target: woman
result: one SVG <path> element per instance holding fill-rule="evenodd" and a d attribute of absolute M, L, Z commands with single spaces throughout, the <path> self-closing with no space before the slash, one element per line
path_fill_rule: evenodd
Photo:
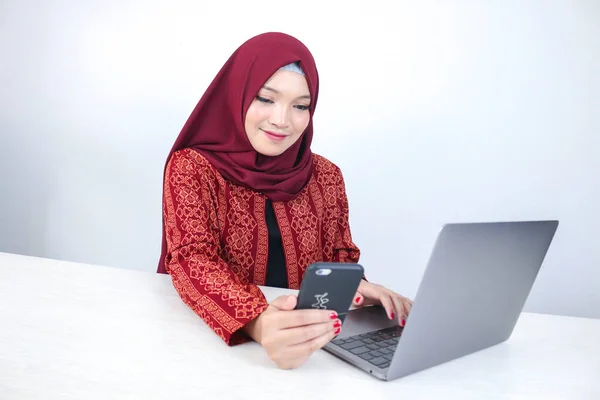
<path fill-rule="evenodd" d="M 295 38 L 281 33 L 266 33 L 252 38 L 237 49 L 221 69 L 193 111 L 172 148 L 165 168 L 163 206 L 163 244 L 158 273 L 169 273 L 181 298 L 230 346 L 253 339 L 263 346 L 272 360 L 281 368 L 297 367 L 340 332 L 341 323 L 335 314 L 324 310 L 295 310 L 296 296 L 283 296 L 268 304 L 257 285 L 263 285 L 298 289 L 307 266 L 316 261 L 358 262 L 360 253 L 352 240 L 348 222 L 348 204 L 342 174 L 338 167 L 326 159 L 311 152 L 313 129 L 312 121 L 318 98 L 319 78 L 313 57 L 307 48 Z M 411 301 L 381 286 L 362 280 L 354 301 L 355 305 L 382 304 L 391 319 L 397 317 L 401 325 L 411 308 Z"/>

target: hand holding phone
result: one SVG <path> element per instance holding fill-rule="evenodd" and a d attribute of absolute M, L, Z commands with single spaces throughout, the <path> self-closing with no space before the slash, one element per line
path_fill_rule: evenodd
<path fill-rule="evenodd" d="M 317 263 L 307 267 L 298 296 L 281 296 L 274 300 L 264 312 L 244 328 L 246 333 L 265 348 L 269 357 L 281 368 L 287 369 L 299 367 L 316 351 L 320 349 L 338 335 L 343 321 L 350 307 L 363 275 L 363 267 L 357 264 L 333 263 Z"/>
<path fill-rule="evenodd" d="M 295 368 L 301 365 L 316 351 L 320 349 L 328 343 L 340 332 L 341 322 L 334 311 L 318 309 L 296 310 L 297 297 L 293 295 L 282 295 L 273 300 L 263 313 L 244 327 L 245 332 L 253 339 L 262 345 L 270 359 L 283 369 Z"/>

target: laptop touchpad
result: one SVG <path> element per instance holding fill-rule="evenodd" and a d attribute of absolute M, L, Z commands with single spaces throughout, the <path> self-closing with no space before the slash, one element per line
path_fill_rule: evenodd
<path fill-rule="evenodd" d="M 355 335 L 398 325 L 398 321 L 396 319 L 390 320 L 387 315 L 384 308 L 380 306 L 365 306 L 367 307 L 357 308 L 348 312 L 343 324 L 342 331 L 338 337 L 342 338 Z"/>

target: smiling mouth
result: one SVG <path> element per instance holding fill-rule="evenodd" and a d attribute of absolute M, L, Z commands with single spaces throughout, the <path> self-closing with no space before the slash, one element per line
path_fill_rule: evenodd
<path fill-rule="evenodd" d="M 272 132 L 263 130 L 263 131 L 270 139 L 278 141 L 284 140 L 287 136 L 288 135 L 279 134 Z"/>

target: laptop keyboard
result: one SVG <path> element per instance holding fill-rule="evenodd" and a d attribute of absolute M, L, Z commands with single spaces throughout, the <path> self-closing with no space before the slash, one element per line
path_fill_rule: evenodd
<path fill-rule="evenodd" d="M 398 341 L 403 329 L 402 327 L 396 326 L 353 336 L 341 339 L 334 339 L 331 343 L 341 348 L 346 350 L 355 355 L 382 369 L 388 368 L 395 352 Z"/>

